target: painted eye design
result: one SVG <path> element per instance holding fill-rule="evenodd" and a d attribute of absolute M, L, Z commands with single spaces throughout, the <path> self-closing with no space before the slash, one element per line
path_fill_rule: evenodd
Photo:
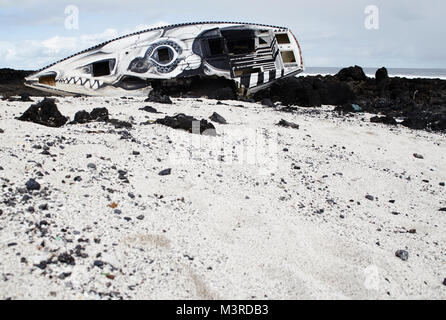
<path fill-rule="evenodd" d="M 167 65 L 171 63 L 173 61 L 176 54 L 172 48 L 168 46 L 161 46 L 157 48 L 156 48 L 150 58 L 155 61 L 155 63 L 162 65 Z"/>
<path fill-rule="evenodd" d="M 164 41 L 160 42 L 150 45 L 147 50 L 144 57 L 139 57 L 134 59 L 130 64 L 128 70 L 138 73 L 146 73 L 150 68 L 152 66 L 156 67 L 156 71 L 160 73 L 168 73 L 173 71 L 178 65 L 182 51 L 181 47 L 174 42 L 169 40 Z"/>

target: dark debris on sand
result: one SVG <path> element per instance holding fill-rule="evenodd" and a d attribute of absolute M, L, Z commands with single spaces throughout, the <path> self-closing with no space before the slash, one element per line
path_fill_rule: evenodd
<path fill-rule="evenodd" d="M 170 127 L 174 129 L 181 129 L 193 133 L 215 136 L 216 132 L 214 125 L 206 120 L 205 119 L 199 120 L 191 116 L 183 114 L 178 114 L 172 117 L 168 116 L 162 119 L 158 119 L 154 122 L 157 124 L 161 124 Z"/>
<path fill-rule="evenodd" d="M 19 117 L 17 119 L 21 121 L 27 121 L 39 124 L 50 127 L 60 127 L 66 124 L 68 118 L 62 115 L 58 109 L 56 104 L 54 100 L 46 98 L 38 103 L 31 106 Z"/>

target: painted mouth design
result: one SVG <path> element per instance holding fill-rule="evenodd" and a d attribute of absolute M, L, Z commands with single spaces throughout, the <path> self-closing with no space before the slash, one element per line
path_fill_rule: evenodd
<path fill-rule="evenodd" d="M 56 79 L 57 84 L 58 83 L 67 84 L 78 85 L 82 86 L 88 89 L 91 89 L 96 90 L 103 87 L 104 85 L 103 81 L 84 78 L 78 77 L 69 77 L 71 78 L 66 78 Z"/>

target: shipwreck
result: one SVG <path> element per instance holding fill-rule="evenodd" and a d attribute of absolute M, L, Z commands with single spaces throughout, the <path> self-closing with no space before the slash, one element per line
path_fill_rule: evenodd
<path fill-rule="evenodd" d="M 43 68 L 25 79 L 25 85 L 48 92 L 61 95 L 113 96 L 120 95 L 131 95 L 136 96 L 147 95 L 155 85 L 167 86 L 172 83 L 185 82 L 194 77 L 207 78 L 224 78 L 233 82 L 240 93 L 246 95 L 264 88 L 280 78 L 295 76 L 304 70 L 302 54 L 298 41 L 288 28 L 261 24 L 226 22 L 202 22 L 171 25 L 145 30 L 116 38 L 80 52 Z"/>

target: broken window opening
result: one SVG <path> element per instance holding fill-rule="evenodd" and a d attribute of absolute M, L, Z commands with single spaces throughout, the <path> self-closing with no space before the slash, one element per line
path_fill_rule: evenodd
<path fill-rule="evenodd" d="M 296 59 L 293 51 L 282 51 L 281 54 L 283 63 L 295 63 L 296 61 Z"/>
<path fill-rule="evenodd" d="M 239 77 L 239 76 L 262 72 L 260 68 L 256 68 L 250 67 L 252 68 L 247 68 L 236 70 L 234 70 L 234 73 L 235 77 Z"/>
<path fill-rule="evenodd" d="M 42 76 L 39 78 L 39 82 L 40 84 L 44 84 L 52 86 L 55 86 L 56 84 L 56 80 L 55 82 L 56 76 L 57 75 L 49 75 L 47 76 Z"/>
<path fill-rule="evenodd" d="M 259 44 L 261 45 L 268 44 L 267 38 L 261 37 L 259 37 Z"/>
<path fill-rule="evenodd" d="M 255 48 L 255 43 L 254 39 L 241 39 L 237 40 L 228 40 L 227 45 L 229 54 L 233 54 L 237 55 L 242 54 L 248 54 L 254 52 Z"/>
<path fill-rule="evenodd" d="M 158 60 L 159 62 L 164 64 L 170 62 L 172 58 L 171 59 L 170 50 L 166 47 L 162 48 L 157 49 Z"/>
<path fill-rule="evenodd" d="M 97 62 L 92 64 L 93 68 L 93 76 L 95 77 L 106 76 L 111 74 L 110 65 L 110 61 L 108 60 L 103 61 Z"/>
<path fill-rule="evenodd" d="M 224 54 L 224 47 L 223 40 L 219 38 L 217 39 L 209 39 L 208 42 L 209 47 L 210 51 L 210 55 L 212 56 L 216 55 L 220 55 Z"/>
<path fill-rule="evenodd" d="M 290 40 L 288 36 L 289 35 L 285 33 L 283 34 L 276 34 L 276 38 L 278 42 L 278 44 L 290 44 Z"/>

